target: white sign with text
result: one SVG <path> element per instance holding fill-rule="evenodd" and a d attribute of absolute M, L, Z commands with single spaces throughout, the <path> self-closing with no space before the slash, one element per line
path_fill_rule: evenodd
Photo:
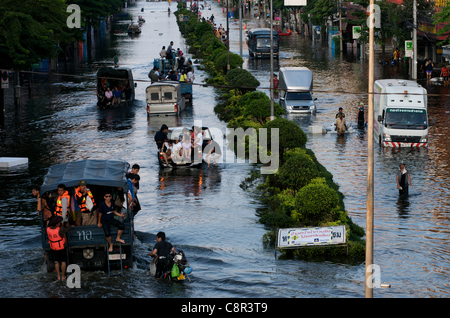
<path fill-rule="evenodd" d="M 278 230 L 278 234 L 277 247 L 282 248 L 289 248 L 306 246 L 313 245 L 320 245 L 341 244 L 346 243 L 346 235 L 345 226 L 333 226 L 329 227 L 319 227 L 297 228 L 286 228 Z"/>

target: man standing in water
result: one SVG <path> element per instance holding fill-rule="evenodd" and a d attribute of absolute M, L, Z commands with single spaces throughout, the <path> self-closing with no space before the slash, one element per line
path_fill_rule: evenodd
<path fill-rule="evenodd" d="M 356 118 L 357 126 L 359 128 L 364 128 L 365 124 L 368 121 L 365 119 L 364 108 L 364 103 L 360 102 L 360 108 L 359 106 Z"/>
<path fill-rule="evenodd" d="M 406 169 L 404 163 L 399 164 L 400 168 L 397 173 L 396 178 L 397 185 L 397 189 L 399 189 L 399 195 L 402 196 L 408 196 L 409 192 L 409 186 L 413 187 L 411 183 L 411 178 L 409 173 Z"/>

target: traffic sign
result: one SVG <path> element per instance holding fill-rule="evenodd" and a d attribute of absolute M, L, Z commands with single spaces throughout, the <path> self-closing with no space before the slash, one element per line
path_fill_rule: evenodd
<path fill-rule="evenodd" d="M 6 89 L 9 88 L 9 76 L 7 71 L 2 71 L 1 87 L 2 89 Z"/>

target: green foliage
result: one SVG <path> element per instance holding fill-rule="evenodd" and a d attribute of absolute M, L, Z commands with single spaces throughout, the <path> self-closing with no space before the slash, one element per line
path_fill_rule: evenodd
<path fill-rule="evenodd" d="M 438 43 L 438 45 L 450 44 L 450 24 L 448 23 L 450 20 L 450 6 L 446 6 L 441 9 L 438 13 L 433 16 L 433 20 L 434 20 L 433 24 L 436 25 L 442 22 L 443 26 L 437 33 L 438 36 L 446 36 L 445 40 Z"/>
<path fill-rule="evenodd" d="M 262 92 L 252 92 L 246 94 L 239 100 L 238 104 L 244 107 L 244 116 L 248 116 L 254 119 L 262 125 L 264 125 L 267 121 L 270 116 L 271 112 L 270 98 L 266 94 Z M 274 103 L 274 115 L 277 116 L 284 114 L 284 109 L 280 107 L 278 103 Z"/>
<path fill-rule="evenodd" d="M 326 185 L 324 179 L 314 180 L 314 181 L 300 189 L 295 196 L 295 206 L 296 212 L 292 214 L 294 220 L 303 224 L 306 226 L 316 226 L 320 224 L 320 222 L 329 222 L 334 221 L 332 217 L 336 215 L 338 204 L 338 197 L 335 191 Z"/>
<path fill-rule="evenodd" d="M 74 31 L 69 30 L 66 25 L 66 20 L 69 15 L 66 11 L 67 6 L 63 0 L 43 0 L 39 1 L 35 0 L 26 2 L 18 5 L 17 1 L 9 0 L 2 0 L 0 3 L 0 68 L 6 68 L 29 69 L 32 64 L 42 59 L 56 57 L 57 50 L 54 48 L 59 44 L 64 44 L 75 40 Z"/>
<path fill-rule="evenodd" d="M 218 56 L 215 61 L 216 68 L 222 70 L 225 74 L 227 71 L 227 54 L 228 53 L 224 52 Z M 243 59 L 237 54 L 230 52 L 229 53 L 229 60 L 230 70 L 239 67 L 241 67 L 243 63 Z"/>
<path fill-rule="evenodd" d="M 239 90 L 242 94 L 246 94 L 248 92 L 256 89 L 260 84 L 260 83 L 251 73 L 244 69 L 240 68 L 236 68 L 227 72 L 226 79 L 229 85 L 234 87 Z M 251 87 L 249 88 L 239 88 L 241 87 Z"/>
<path fill-rule="evenodd" d="M 292 189 L 295 192 L 299 190 L 303 187 L 307 185 L 312 179 L 319 177 L 319 172 L 316 166 L 310 156 L 305 153 L 307 152 L 299 148 L 298 150 L 290 154 L 283 165 L 279 169 L 276 175 L 280 183 L 286 188 Z"/>
<path fill-rule="evenodd" d="M 196 37 L 200 38 L 205 34 L 212 34 L 213 28 L 208 22 L 204 21 L 204 22 L 197 23 L 195 26 L 194 31 Z"/>
<path fill-rule="evenodd" d="M 295 123 L 289 120 L 282 118 L 277 118 L 273 120 L 266 123 L 263 127 L 268 129 L 267 132 L 268 148 L 271 148 L 271 134 L 272 132 L 270 128 L 278 128 L 279 130 L 280 161 L 280 163 L 283 163 L 284 153 L 287 150 L 297 148 L 304 148 L 307 141 L 307 136 L 299 126 Z"/>

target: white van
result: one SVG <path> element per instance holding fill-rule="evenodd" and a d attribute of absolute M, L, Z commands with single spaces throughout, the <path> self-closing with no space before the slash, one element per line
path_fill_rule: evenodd
<path fill-rule="evenodd" d="M 374 86 L 374 137 L 377 142 L 384 147 L 426 147 L 428 144 L 428 132 L 429 126 L 427 112 L 427 92 L 425 88 L 413 81 L 397 79 L 385 79 L 375 81 Z"/>
<path fill-rule="evenodd" d="M 157 115 L 163 116 L 166 115 L 173 115 L 178 116 L 180 112 L 185 109 L 185 97 L 182 96 L 181 85 L 179 82 L 169 81 L 160 81 L 152 84 L 146 88 L 147 114 L 148 116 Z"/>

